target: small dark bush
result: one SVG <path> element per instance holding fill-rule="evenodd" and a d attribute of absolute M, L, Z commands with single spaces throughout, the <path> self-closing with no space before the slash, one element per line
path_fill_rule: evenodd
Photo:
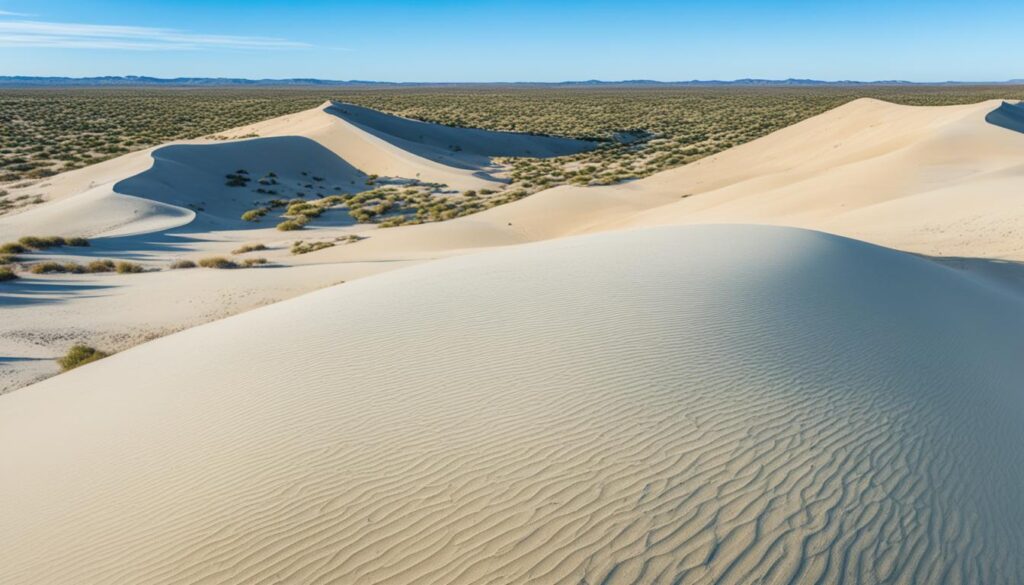
<path fill-rule="evenodd" d="M 235 262 L 223 257 L 208 257 L 199 260 L 198 265 L 205 268 L 228 269 L 237 268 L 238 266 Z"/>
<path fill-rule="evenodd" d="M 70 349 L 66 355 L 58 360 L 59 365 L 61 366 L 62 370 L 67 371 L 97 360 L 107 357 L 109 354 L 88 346 L 80 344 L 76 344 Z"/>
<path fill-rule="evenodd" d="M 115 266 L 116 272 L 121 274 L 136 273 L 140 273 L 146 271 L 143 266 L 136 263 L 125 261 L 118 261 Z"/>

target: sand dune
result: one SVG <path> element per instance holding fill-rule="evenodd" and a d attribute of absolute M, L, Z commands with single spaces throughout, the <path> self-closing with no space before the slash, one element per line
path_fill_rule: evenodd
<path fill-rule="evenodd" d="M 1024 478 L 1022 401 L 1024 302 L 965 275 L 913 256 L 822 233 L 759 226 L 694 226 L 622 232 L 568 239 L 433 262 L 332 288 L 157 340 L 0 399 L 0 581 L 13 583 L 324 582 L 467 583 L 495 582 L 908 583 L 1016 583 L 1024 579 L 1024 512 L 1018 497 Z"/>
<path fill-rule="evenodd" d="M 436 253 L 619 229 L 694 223 L 751 223 L 785 225 L 820 230 L 926 255 L 1024 261 L 1024 212 L 1019 195 L 1024 185 L 1024 135 L 986 122 L 986 116 L 1001 106 L 999 101 L 962 106 L 934 107 L 901 106 L 872 99 L 861 99 L 728 151 L 637 181 L 606 187 L 556 187 L 503 207 L 449 222 L 381 233 L 360 249 L 326 250 L 318 259 L 401 257 L 414 240 Z"/>
<path fill-rule="evenodd" d="M 179 206 L 201 208 L 200 223 L 189 227 L 196 230 L 211 229 L 247 229 L 254 224 L 240 220 L 242 213 L 270 199 L 314 198 L 342 192 L 351 193 L 366 189 L 366 175 L 315 141 L 302 137 L 290 136 L 201 145 L 174 145 L 161 148 L 153 152 L 154 164 L 149 170 L 117 183 L 114 187 L 116 191 Z M 226 186 L 225 176 L 239 170 L 245 170 L 252 181 L 245 187 Z M 253 193 L 255 187 L 275 191 L 268 194 Z M 268 182 L 263 188 L 258 181 L 262 180 Z"/>
<path fill-rule="evenodd" d="M 0 240 L 57 231 L 63 235 L 118 235 L 167 230 L 197 218 L 192 230 L 252 228 L 237 219 L 259 197 L 225 186 L 224 176 L 240 168 L 253 172 L 254 181 L 270 170 L 279 175 L 281 197 L 290 197 L 300 192 L 310 196 L 364 190 L 367 175 L 439 183 L 457 190 L 501 187 L 502 181 L 493 174 L 501 170 L 491 159 L 498 156 L 548 157 L 580 152 L 597 146 L 587 141 L 513 133 L 454 128 L 405 119 L 357 107 L 327 102 L 317 108 L 222 132 L 219 138 L 261 137 L 257 139 L 183 141 L 125 156 L 51 178 L 27 188 L 26 193 L 43 196 L 49 202 L 0 219 Z M 116 197 L 114 193 L 133 195 L 165 204 L 142 209 L 137 201 Z M 205 213 L 191 215 L 187 210 L 203 209 Z M 128 226 L 135 217 L 144 223 Z M 311 181 L 315 175 L 324 178 L 323 182 Z"/>
<path fill-rule="evenodd" d="M 497 156 L 523 156 L 546 157 L 580 152 L 595 147 L 594 142 L 503 132 L 456 128 L 404 119 L 351 105 L 327 102 L 318 108 L 236 129 L 229 134 L 243 135 L 253 133 L 263 136 L 299 135 L 315 140 L 365 173 L 445 184 L 457 190 L 499 187 L 502 181 L 492 175 L 497 169 L 490 159 Z"/>

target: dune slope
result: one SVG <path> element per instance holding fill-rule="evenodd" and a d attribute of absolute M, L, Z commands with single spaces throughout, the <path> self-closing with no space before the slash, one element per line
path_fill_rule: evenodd
<path fill-rule="evenodd" d="M 1021 301 L 930 261 L 823 233 L 759 226 L 693 226 L 599 234 L 437 261 L 339 286 L 157 340 L 0 399 L 0 581 L 13 583 L 326 582 L 463 583 L 501 582 L 898 583 L 1016 583 L 1024 579 L 1024 512 L 1018 498 L 1024 475 L 1022 395 L 1024 306 Z"/>
<path fill-rule="evenodd" d="M 169 145 L 153 152 L 154 165 L 148 170 L 114 184 L 115 191 L 174 205 L 203 209 L 198 216 L 202 221 L 189 227 L 194 229 L 215 228 L 250 229 L 254 224 L 240 220 L 242 213 L 272 199 L 289 200 L 298 197 L 316 198 L 331 194 L 356 192 L 366 188 L 366 175 L 314 140 L 297 136 L 284 136 L 213 144 Z M 249 181 L 245 186 L 228 186 L 226 176 L 243 170 Z"/>

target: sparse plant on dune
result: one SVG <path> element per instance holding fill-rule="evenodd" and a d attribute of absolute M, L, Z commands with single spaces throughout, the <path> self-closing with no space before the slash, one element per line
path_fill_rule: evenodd
<path fill-rule="evenodd" d="M 50 261 L 33 264 L 29 269 L 33 274 L 61 273 L 70 272 L 68 271 L 74 272 L 76 265 L 69 263 L 62 263 Z"/>
<path fill-rule="evenodd" d="M 70 348 L 66 355 L 57 360 L 63 371 L 67 371 L 104 358 L 110 355 L 91 347 L 81 344 L 76 344 Z"/>
<path fill-rule="evenodd" d="M 16 254 L 29 252 L 30 250 L 26 247 L 16 242 L 9 242 L 4 244 L 0 245 L 0 253 L 5 254 Z"/>
<path fill-rule="evenodd" d="M 296 218 L 287 220 L 280 223 L 275 228 L 280 231 L 293 231 L 303 229 L 308 221 L 304 215 Z"/>
<path fill-rule="evenodd" d="M 293 255 L 300 255 L 335 246 L 333 241 L 304 242 L 300 240 L 293 243 L 290 250 Z"/>
<path fill-rule="evenodd" d="M 249 210 L 243 213 L 241 217 L 243 221 L 255 222 L 267 214 L 270 210 L 265 207 L 261 207 L 255 209 Z"/>
<path fill-rule="evenodd" d="M 173 261 L 169 268 L 172 269 L 188 269 L 196 267 L 196 263 L 190 260 L 184 259 Z"/>
<path fill-rule="evenodd" d="M 88 272 L 93 273 L 97 273 L 110 272 L 116 269 L 115 263 L 111 260 L 95 260 L 90 262 L 86 267 Z"/>
<path fill-rule="evenodd" d="M 199 260 L 198 265 L 205 268 L 228 269 L 237 268 L 238 266 L 235 262 L 223 257 L 208 257 Z"/>
<path fill-rule="evenodd" d="M 143 266 L 136 263 L 125 261 L 118 261 L 115 266 L 116 272 L 120 274 L 139 273 L 146 271 Z"/>
<path fill-rule="evenodd" d="M 233 255 L 237 255 L 255 251 L 267 250 L 267 248 L 264 244 L 260 243 L 254 244 L 246 244 L 236 249 L 231 252 Z"/>
<path fill-rule="evenodd" d="M 0 266 L 0 282 L 9 281 L 14 280 L 18 278 L 17 274 L 10 267 L 4 266 Z"/>
<path fill-rule="evenodd" d="M 68 246 L 77 247 L 86 247 L 90 245 L 88 239 L 79 237 L 66 238 L 58 236 L 39 237 L 37 236 L 27 236 L 21 238 L 16 242 L 9 242 L 0 247 L 0 253 L 23 253 L 33 250 L 44 250 L 56 247 Z"/>
<path fill-rule="evenodd" d="M 256 258 L 248 258 L 242 261 L 242 265 L 245 267 L 254 267 L 264 265 L 268 263 L 267 258 L 258 257 Z"/>

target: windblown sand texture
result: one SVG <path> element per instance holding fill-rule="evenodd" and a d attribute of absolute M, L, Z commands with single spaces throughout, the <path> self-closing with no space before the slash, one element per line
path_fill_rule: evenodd
<path fill-rule="evenodd" d="M 435 262 L 336 287 L 161 339 L 0 399 L 0 455 L 4 509 L 0 546 L 0 581 L 12 583 L 294 583 L 672 582 L 699 583 L 1019 583 L 1024 576 L 1024 515 L 1019 490 L 1024 478 L 1022 399 L 1024 302 L 927 260 L 843 238 L 783 227 L 697 226 L 625 232 L 568 239 Z"/>
<path fill-rule="evenodd" d="M 274 168 L 283 184 L 297 185 L 316 172 L 327 185 L 356 188 L 370 173 L 442 182 L 464 189 L 498 184 L 491 156 L 560 154 L 589 145 L 553 139 L 437 127 L 336 103 L 229 132 L 257 139 L 170 144 L 55 177 L 47 182 L 47 204 L 0 219 L 0 242 L 24 235 L 89 235 L 92 247 L 54 251 L 54 258 L 124 257 L 154 266 L 182 257 L 227 253 L 244 242 L 262 242 L 275 268 L 25 277 L 0 289 L 0 388 L 21 388 L 0 398 L 0 584 L 221 583 L 663 583 L 1014 584 L 1024 582 L 1024 334 L 1024 135 L 1019 105 L 999 102 L 923 109 L 861 99 L 750 143 L 640 181 L 600 188 L 559 187 L 459 220 L 381 230 L 342 221 L 291 235 L 237 220 L 245 204 L 223 182 L 223 172 Z M 84 336 L 124 352 L 28 387 L 72 341 Z M 288 252 L 294 239 L 330 239 L 353 234 L 366 239 L 297 257 Z M 183 330 L 140 345 L 146 336 Z"/>

